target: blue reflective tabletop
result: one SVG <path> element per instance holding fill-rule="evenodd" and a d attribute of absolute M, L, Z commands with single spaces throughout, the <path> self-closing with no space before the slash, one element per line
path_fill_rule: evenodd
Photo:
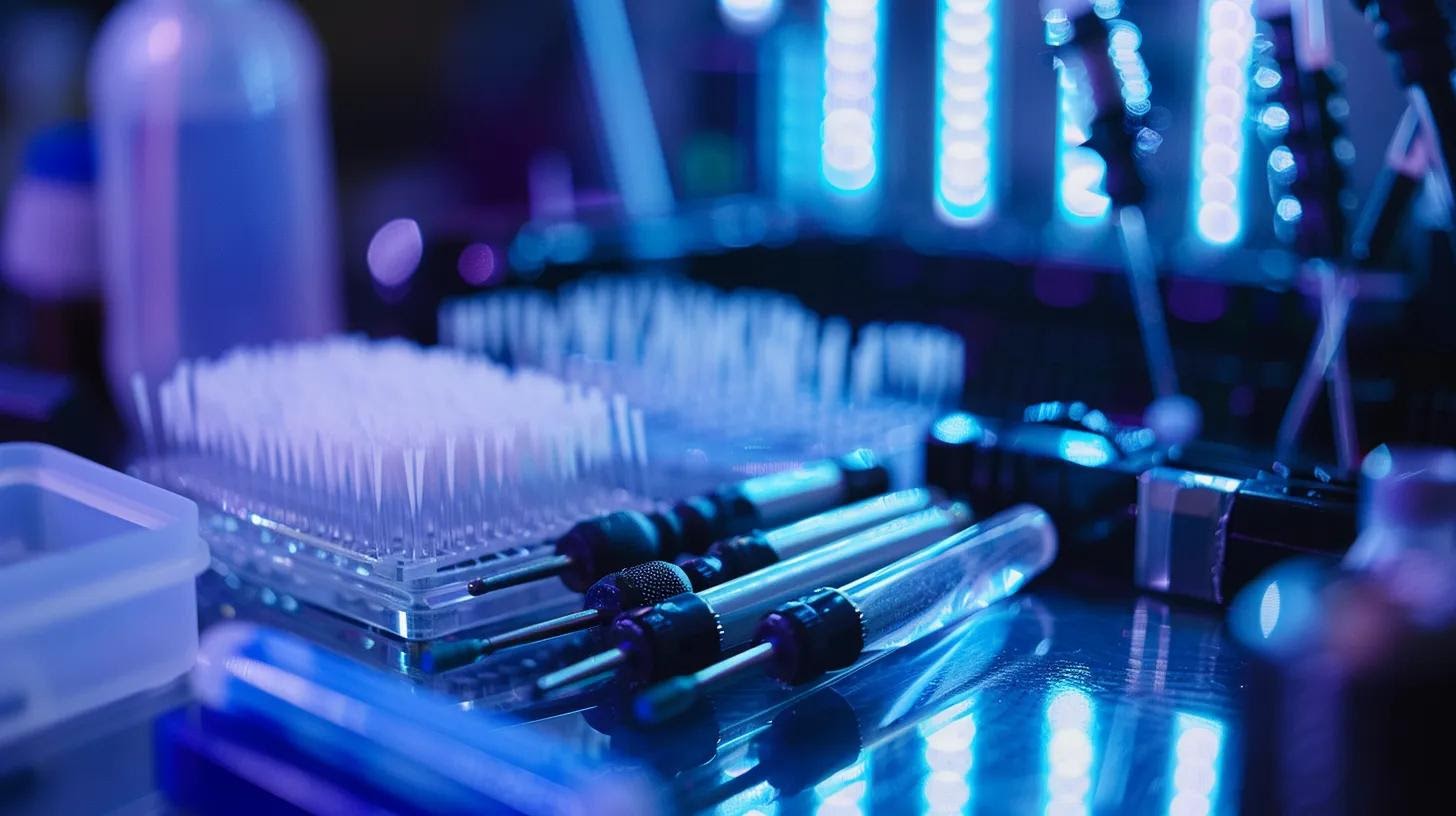
<path fill-rule="evenodd" d="M 1219 611 L 1173 607 L 1153 597 L 1102 596 L 1045 587 L 983 612 L 971 621 L 808 688 L 785 691 L 761 680 L 730 687 L 668 726 L 646 731 L 623 726 L 609 704 L 520 726 L 551 731 L 589 753 L 643 762 L 661 772 L 685 810 L 737 814 L 974 813 L 1223 813 L 1237 810 L 1238 658 L 1225 636 Z"/>
<path fill-rule="evenodd" d="M 541 702 L 520 690 L 541 667 L 580 656 L 580 646 L 556 645 L 556 659 L 499 656 L 509 662 L 424 683 L 461 700 L 462 709 L 506 709 L 529 721 L 507 728 L 544 731 L 584 755 L 654 768 L 683 811 L 734 814 L 1150 813 L 1197 814 L 1234 812 L 1237 808 L 1240 658 L 1224 632 L 1221 610 L 1172 606 L 1156 598 L 1039 584 L 1034 589 L 908 647 L 871 657 L 852 669 L 808 687 L 786 690 L 762 678 L 728 686 L 667 726 L 646 730 L 625 725 L 610 689 Z M 15 755 L 0 770 L 0 813 L 50 813 L 84 789 L 87 812 L 163 813 L 172 810 L 151 785 L 149 717 L 100 711 L 65 729 L 73 736 L 36 754 L 29 762 Z M 406 671 L 410 652 L 361 635 L 330 634 L 298 612 L 272 616 L 237 598 L 220 606 L 223 618 L 251 618 L 311 633 L 320 642 L 388 670 Z M 125 736 L 127 763 L 102 759 Z M 148 702 L 152 713 L 166 706 Z"/>

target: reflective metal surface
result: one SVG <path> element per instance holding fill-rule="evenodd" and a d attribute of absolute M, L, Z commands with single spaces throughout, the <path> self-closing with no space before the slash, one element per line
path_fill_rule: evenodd
<path fill-rule="evenodd" d="M 1216 612 L 1169 605 L 1152 597 L 1092 596 L 1049 587 L 1020 597 L 912 646 L 876 658 L 813 688 L 784 691 L 759 680 L 728 688 L 668 728 L 642 732 L 622 726 L 610 705 L 521 727 L 549 729 L 587 751 L 648 763 L 664 774 L 685 811 L 728 814 L 987 813 L 1138 813 L 1199 814 L 1235 812 L 1237 800 L 1238 677 L 1241 667 Z"/>

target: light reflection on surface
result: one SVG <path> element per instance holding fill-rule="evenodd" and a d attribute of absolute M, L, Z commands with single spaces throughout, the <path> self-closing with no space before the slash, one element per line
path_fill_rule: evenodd
<path fill-rule="evenodd" d="M 1205 816 L 1214 811 L 1219 784 L 1220 763 L 1224 738 L 1224 725 L 1216 720 L 1180 712 L 1176 715 L 1174 725 L 1174 747 L 1170 771 L 1172 781 L 1167 812 L 1171 816 Z"/>
<path fill-rule="evenodd" d="M 973 711 L 973 699 L 967 699 L 950 707 L 941 715 L 921 725 L 920 731 L 925 740 L 924 758 L 927 768 L 927 774 L 922 784 L 923 813 L 940 814 L 960 813 L 966 810 L 971 801 L 972 791 L 970 776 L 973 770 L 976 723 Z"/>
<path fill-rule="evenodd" d="M 1048 700 L 1046 711 L 1047 802 L 1045 809 L 1047 816 L 1069 816 L 1088 813 L 1089 807 L 1094 757 L 1093 729 L 1094 721 L 1094 703 L 1090 695 L 1079 689 L 1065 689 L 1056 693 Z"/>
<path fill-rule="evenodd" d="M 815 813 L 819 816 L 857 816 L 863 812 L 868 790 L 867 762 L 863 759 L 839 771 L 814 787 L 814 794 L 819 800 Z"/>

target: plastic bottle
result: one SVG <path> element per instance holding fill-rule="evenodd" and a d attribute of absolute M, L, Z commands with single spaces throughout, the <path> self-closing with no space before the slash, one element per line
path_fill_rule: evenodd
<path fill-rule="evenodd" d="M 130 379 L 138 371 L 155 383 L 182 357 L 216 355 L 238 344 L 317 336 L 338 329 L 341 318 L 332 176 L 320 49 L 310 27 L 297 11 L 280 0 L 128 0 L 110 15 L 99 37 L 90 65 L 90 93 L 98 140 L 103 272 L 107 314 L 106 367 L 118 405 L 129 405 Z"/>

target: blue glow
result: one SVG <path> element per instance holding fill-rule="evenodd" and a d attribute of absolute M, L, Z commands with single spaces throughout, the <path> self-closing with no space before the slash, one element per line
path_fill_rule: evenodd
<path fill-rule="evenodd" d="M 1071 816 L 1088 813 L 1090 809 L 1093 767 L 1095 763 L 1095 750 L 1093 740 L 1094 706 L 1092 699 L 1087 693 L 1077 689 L 1064 689 L 1049 699 L 1046 710 L 1046 727 L 1047 799 L 1045 810 L 1047 816 Z"/>
<path fill-rule="evenodd" d="M 1114 458 L 1115 452 L 1110 442 L 1100 436 L 1086 432 L 1069 430 L 1062 433 L 1058 443 L 1058 453 L 1063 459 L 1072 463 L 1089 467 L 1098 467 L 1106 464 Z"/>
<path fill-rule="evenodd" d="M 941 0 L 938 14 L 935 158 L 934 168 L 936 212 L 942 220 L 954 224 L 969 224 L 982 221 L 994 212 L 997 153 L 995 122 L 998 51 L 998 25 L 999 0 Z"/>
<path fill-rule="evenodd" d="M 778 17 L 782 9 L 781 0 L 718 0 L 718 8 L 721 17 L 730 28 L 743 33 L 755 33 L 763 30 L 772 24 Z"/>
<path fill-rule="evenodd" d="M 1298 199 L 1292 196 L 1286 195 L 1279 199 L 1275 208 L 1276 215 L 1281 221 L 1292 224 L 1298 222 L 1302 217 L 1302 206 Z"/>
<path fill-rule="evenodd" d="M 673 195 L 666 164 L 654 122 L 623 0 L 574 0 L 573 6 L 594 92 L 600 111 L 603 128 L 614 175 L 625 208 L 632 217 L 668 214 L 673 208 Z"/>
<path fill-rule="evenodd" d="M 1167 810 L 1169 816 L 1206 816 L 1214 810 L 1217 799 L 1224 732 L 1223 724 L 1214 720 L 1180 712 L 1174 718 L 1174 747 L 1170 774 L 1172 782 Z"/>
<path fill-rule="evenodd" d="M 956 704 L 920 727 L 926 745 L 924 756 L 928 772 L 922 784 L 923 812 L 929 816 L 933 814 L 958 814 L 969 811 L 972 795 L 970 777 L 974 764 L 974 748 L 977 726 L 972 707 L 972 701 L 968 699 Z"/>
<path fill-rule="evenodd" d="M 773 91 L 764 94 L 762 99 L 773 105 L 774 115 L 765 115 L 765 121 L 775 122 L 772 135 L 776 192 L 780 200 L 804 204 L 816 199 L 822 191 L 819 152 L 823 77 L 823 48 L 817 27 L 797 24 L 778 26 L 762 49 L 767 63 L 765 73 Z"/>
<path fill-rule="evenodd" d="M 1058 100 L 1054 197 L 1060 217 L 1067 222 L 1080 225 L 1091 225 L 1103 221 L 1110 211 L 1110 200 L 1104 191 L 1106 171 L 1105 162 L 1096 152 L 1081 145 L 1088 140 L 1088 130 L 1094 111 L 1089 95 L 1080 89 L 1085 83 L 1080 62 L 1068 63 L 1057 58 Z M 1053 38 L 1052 28 L 1056 25 L 1055 14 L 1047 17 L 1049 41 Z"/>
<path fill-rule="evenodd" d="M 821 168 L 825 182 L 832 190 L 853 194 L 868 192 L 878 179 L 879 64 L 882 38 L 880 0 L 825 0 L 823 120 L 821 127 Z"/>
<path fill-rule="evenodd" d="M 1265 65 L 1260 67 L 1255 71 L 1254 78 L 1255 85 L 1265 92 L 1270 92 L 1277 88 L 1282 81 L 1282 77 L 1279 71 L 1274 67 Z"/>
<path fill-rule="evenodd" d="M 1151 99 L 1152 86 L 1145 62 L 1140 53 L 1142 38 L 1140 30 L 1132 23 L 1122 20 L 1114 20 L 1109 23 L 1109 53 L 1119 77 L 1125 107 L 1130 114 L 1139 115 L 1147 113 L 1151 108 Z"/>
<path fill-rule="evenodd" d="M 956 412 L 938 419 L 932 426 L 932 433 L 936 439 L 951 444 L 963 444 L 980 439 L 984 431 L 983 427 L 973 415 L 960 412 Z"/>
<path fill-rule="evenodd" d="M 1260 127 L 1271 135 L 1280 136 L 1286 132 L 1289 125 L 1290 119 L 1288 112 L 1282 105 L 1276 103 L 1265 106 L 1261 112 L 1259 118 Z"/>
<path fill-rule="evenodd" d="M 1251 0 L 1202 0 L 1202 44 L 1198 83 L 1191 184 L 1192 221 L 1196 232 L 1207 244 L 1222 246 L 1237 242 L 1243 231 L 1244 122 L 1247 108 L 1247 80 L 1255 27 L 1250 8 Z"/>
<path fill-rule="evenodd" d="M 1291 150 L 1287 146 L 1281 145 L 1271 150 L 1268 161 L 1268 168 L 1272 175 L 1272 181 L 1287 185 L 1293 183 L 1296 170 L 1295 161 Z"/>

